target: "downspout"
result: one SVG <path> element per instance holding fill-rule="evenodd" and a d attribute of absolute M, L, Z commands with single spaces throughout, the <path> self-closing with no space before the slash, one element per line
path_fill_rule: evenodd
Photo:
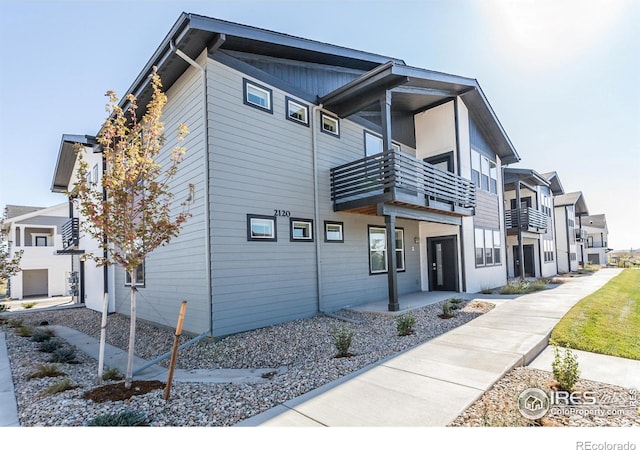
<path fill-rule="evenodd" d="M 570 234 L 569 232 L 566 233 L 567 249 L 568 271 L 569 274 L 571 271 L 571 262 L 570 241 Z M 566 206 L 564 207 L 565 213 L 565 227 L 568 231 L 568 211 Z M 575 233 L 575 231 L 572 232 Z"/>
<path fill-rule="evenodd" d="M 319 312 L 323 312 L 322 297 L 322 274 L 320 250 L 321 252 L 320 235 L 319 190 L 318 162 L 317 159 L 317 133 L 316 114 L 323 108 L 323 104 L 313 105 L 311 117 L 312 147 L 312 165 L 313 173 L 314 205 L 314 213 L 316 226 L 315 247 L 316 269 L 317 310 Z"/>
<path fill-rule="evenodd" d="M 202 79 L 203 119 L 204 145 L 204 170 L 205 174 L 204 193 L 204 206 L 205 236 L 205 266 L 207 282 L 208 314 L 209 330 L 203 333 L 213 336 L 213 291 L 212 287 L 210 233 L 210 198 L 209 147 L 208 114 L 208 101 L 207 97 L 208 93 L 206 63 L 203 67 L 175 46 L 173 39 L 170 43 L 170 48 L 181 58 L 190 65 L 200 71 Z M 224 41 L 224 35 L 218 35 L 217 45 L 214 50 L 218 48 Z"/>
<path fill-rule="evenodd" d="M 454 97 L 454 119 L 456 154 L 457 166 L 456 173 L 461 176 L 461 157 L 460 150 L 459 127 L 458 98 L 459 97 Z M 461 292 L 466 292 L 466 274 L 464 236 L 464 229 L 461 218 L 461 225 L 459 230 L 460 234 L 460 254 L 462 286 Z"/>

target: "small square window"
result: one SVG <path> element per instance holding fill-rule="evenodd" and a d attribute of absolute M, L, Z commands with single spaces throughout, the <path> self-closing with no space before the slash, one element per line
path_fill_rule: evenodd
<path fill-rule="evenodd" d="M 48 246 L 48 241 L 47 236 L 35 236 L 35 246 L 40 247 L 44 247 Z"/>
<path fill-rule="evenodd" d="M 328 134 L 338 137 L 340 136 L 339 127 L 339 121 L 337 118 L 321 113 L 321 122 L 322 126 L 321 131 Z"/>
<path fill-rule="evenodd" d="M 287 119 L 304 125 L 309 126 L 309 110 L 308 106 L 298 102 L 286 96 L 286 117 Z"/>
<path fill-rule="evenodd" d="M 313 234 L 313 221 L 308 219 L 300 219 L 290 218 L 290 228 L 291 232 L 290 239 L 292 241 L 307 241 L 312 242 L 314 241 Z"/>
<path fill-rule="evenodd" d="M 136 271 L 136 287 L 145 287 L 145 264 L 144 262 L 137 266 Z M 131 277 L 129 272 L 125 270 L 125 286 L 131 286 Z"/>
<path fill-rule="evenodd" d="M 325 242 L 344 242 L 343 227 L 343 222 L 337 222 L 325 221 Z"/>
<path fill-rule="evenodd" d="M 269 241 L 273 242 L 277 241 L 276 230 L 276 222 L 273 216 L 254 215 L 248 214 L 247 217 L 247 241 Z"/>
<path fill-rule="evenodd" d="M 272 90 L 268 88 L 249 81 L 243 78 L 244 103 L 250 106 L 267 111 L 271 113 L 273 112 L 272 103 Z"/>

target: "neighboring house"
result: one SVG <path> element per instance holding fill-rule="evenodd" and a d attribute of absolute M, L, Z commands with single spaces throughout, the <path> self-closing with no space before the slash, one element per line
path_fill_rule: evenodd
<path fill-rule="evenodd" d="M 2 227 L 13 252 L 23 250 L 20 266 L 21 271 L 9 279 L 10 295 L 11 299 L 21 299 L 31 297 L 47 297 L 71 295 L 69 284 L 69 279 L 72 271 L 71 262 L 68 258 L 60 258 L 56 253 L 62 246 L 62 228 L 67 219 L 68 209 L 67 202 L 59 205 L 48 207 L 36 207 L 12 205 L 6 205 L 5 218 Z"/>
<path fill-rule="evenodd" d="M 554 194 L 552 190 L 550 181 L 532 169 L 506 168 L 504 172 L 504 179 L 505 201 L 508 208 L 505 212 L 505 225 L 507 232 L 507 268 L 509 277 L 549 277 L 557 274 L 554 205 Z"/>
<path fill-rule="evenodd" d="M 139 288 L 138 318 L 174 327 L 182 299 L 188 302 L 184 331 L 221 336 L 387 298 L 389 310 L 399 310 L 399 295 L 422 291 L 474 292 L 506 283 L 502 165 L 520 161 L 476 80 L 408 66 L 401 60 L 196 15 L 183 13 L 127 92 L 137 93 L 141 109 L 149 99 L 148 73 L 156 65 L 169 99 L 164 112 L 167 150 L 175 145 L 177 124 L 184 121 L 191 130 L 184 143 L 187 154 L 172 185 L 177 203 L 187 198 L 193 185 L 191 216 L 178 237 L 146 257 Z M 91 137 L 63 138 L 54 178 L 54 191 L 66 192 L 74 181 L 75 156 L 72 143 L 82 141 L 100 171 L 99 148 Z M 117 268 L 97 289 L 115 294 L 113 308 L 126 315 L 129 311 L 129 290 L 123 269 Z"/>
<path fill-rule="evenodd" d="M 79 223 L 85 219 L 79 215 L 78 207 L 71 194 L 63 235 L 63 244 L 59 254 L 70 256 L 73 267 L 74 293 L 78 298 L 80 303 L 84 303 L 87 307 L 101 312 L 104 304 L 104 294 L 109 293 L 108 311 L 115 311 L 113 268 L 97 267 L 94 261 L 85 257 L 91 253 L 100 255 L 102 251 L 95 240 L 81 231 Z M 97 150 L 97 142 L 94 137 L 82 135 L 63 135 L 62 138 L 51 188 L 53 192 L 68 194 L 72 192 L 77 179 L 76 175 L 77 171 L 76 146 L 80 145 L 86 149 L 84 157 L 90 169 L 84 182 L 89 183 L 94 183 L 99 187 L 102 170 L 102 156 Z"/>
<path fill-rule="evenodd" d="M 608 229 L 605 214 L 599 214 L 581 217 L 582 229 L 586 232 L 587 236 L 586 243 L 586 248 L 584 249 L 586 261 L 589 264 L 605 266 L 608 264 L 608 254 L 612 249 L 608 248 Z"/>
<path fill-rule="evenodd" d="M 581 217 L 588 215 L 588 210 L 582 192 L 572 192 L 563 194 L 555 197 L 556 244 L 557 248 L 558 270 L 559 273 L 566 273 L 578 270 L 580 261 L 584 260 L 582 254 L 583 254 L 584 244 L 586 240 L 586 233 L 581 227 Z"/>

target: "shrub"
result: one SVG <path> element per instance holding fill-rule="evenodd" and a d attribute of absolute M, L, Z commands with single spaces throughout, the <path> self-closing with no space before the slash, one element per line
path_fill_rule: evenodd
<path fill-rule="evenodd" d="M 493 292 L 493 288 L 489 287 L 482 287 L 481 289 L 481 293 L 484 294 L 492 294 Z"/>
<path fill-rule="evenodd" d="M 549 282 L 545 279 L 540 279 L 532 281 L 524 280 L 520 280 L 512 281 L 507 284 L 500 289 L 500 294 L 507 295 L 512 295 L 525 294 L 537 291 L 544 290 Z"/>
<path fill-rule="evenodd" d="M 1 301 L 0 304 L 0 312 L 4 312 L 9 310 L 9 306 L 3 301 Z"/>
<path fill-rule="evenodd" d="M 48 362 L 55 363 L 64 363 L 75 364 L 79 362 L 76 359 L 76 354 L 74 349 L 70 348 L 61 347 L 53 352 L 51 358 Z"/>
<path fill-rule="evenodd" d="M 63 345 L 60 341 L 53 339 L 52 339 L 45 341 L 41 342 L 40 346 L 39 347 L 39 351 L 47 353 L 52 353 L 64 346 Z"/>
<path fill-rule="evenodd" d="M 122 374 L 120 372 L 117 368 L 108 368 L 103 371 L 103 374 L 102 379 L 106 381 L 109 380 L 122 380 L 123 378 Z"/>
<path fill-rule="evenodd" d="M 352 355 L 349 351 L 350 345 L 351 347 L 353 337 L 355 333 L 353 329 L 348 328 L 342 325 L 334 328 L 331 333 L 333 338 L 334 344 L 337 350 L 337 357 L 346 357 Z"/>
<path fill-rule="evenodd" d="M 35 342 L 44 342 L 50 340 L 55 334 L 53 330 L 49 329 L 42 329 L 34 332 L 31 337 L 31 340 Z"/>
<path fill-rule="evenodd" d="M 42 392 L 42 396 L 46 396 L 51 395 L 68 390 L 74 389 L 77 387 L 72 384 L 70 379 L 67 378 L 55 383 L 47 388 Z"/>
<path fill-rule="evenodd" d="M 9 327 L 14 328 L 19 328 L 23 323 L 23 319 L 19 318 L 11 318 L 13 319 L 9 319 L 8 323 Z"/>
<path fill-rule="evenodd" d="M 33 308 L 36 304 L 36 302 L 25 302 L 27 303 L 23 303 L 22 306 L 25 309 L 29 309 Z"/>
<path fill-rule="evenodd" d="M 17 334 L 22 337 L 31 337 L 33 332 L 33 330 L 29 327 L 25 325 L 21 325 L 17 330 Z"/>
<path fill-rule="evenodd" d="M 127 410 L 119 413 L 101 415 L 91 420 L 87 424 L 87 426 L 98 426 L 102 427 L 113 426 L 141 426 L 146 420 L 146 416 L 143 412 L 139 412 L 131 410 Z"/>
<path fill-rule="evenodd" d="M 450 318 L 454 316 L 453 312 L 455 309 L 454 305 L 451 303 L 449 299 L 443 302 L 442 310 L 442 314 L 441 317 L 444 318 Z"/>
<path fill-rule="evenodd" d="M 413 333 L 416 322 L 416 317 L 413 313 L 409 312 L 397 317 L 396 322 L 396 326 L 399 336 L 404 336 L 409 335 Z"/>
<path fill-rule="evenodd" d="M 42 364 L 37 367 L 37 370 L 28 376 L 28 379 L 51 377 L 54 377 L 66 375 L 65 373 L 59 370 L 57 365 L 53 364 Z"/>
<path fill-rule="evenodd" d="M 565 347 L 563 352 L 561 352 L 558 345 L 554 345 L 554 359 L 552 363 L 552 372 L 560 390 L 571 392 L 579 379 L 580 371 L 576 355 L 571 351 L 569 347 Z"/>

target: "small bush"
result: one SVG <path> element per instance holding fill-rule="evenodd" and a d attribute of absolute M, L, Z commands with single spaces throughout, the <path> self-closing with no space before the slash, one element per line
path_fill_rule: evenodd
<path fill-rule="evenodd" d="M 507 295 L 514 295 L 525 294 L 542 290 L 546 289 L 548 283 L 545 278 L 532 281 L 524 280 L 511 281 L 500 289 L 500 294 Z"/>
<path fill-rule="evenodd" d="M 39 351 L 47 353 L 52 353 L 64 346 L 63 345 L 63 343 L 59 341 L 54 339 L 51 339 L 46 341 L 41 342 L 40 346 L 39 347 Z"/>
<path fill-rule="evenodd" d="M 32 341 L 37 342 L 44 342 L 50 340 L 54 335 L 55 337 L 55 333 L 53 330 L 49 329 L 40 329 L 42 330 L 37 330 L 32 334 L 31 339 Z"/>
<path fill-rule="evenodd" d="M 72 384 L 70 379 L 67 378 L 55 383 L 44 390 L 41 395 L 43 396 L 47 396 L 62 392 L 68 390 L 74 389 L 77 387 Z"/>
<path fill-rule="evenodd" d="M 130 410 L 119 413 L 101 415 L 91 420 L 87 424 L 87 426 L 101 426 L 99 427 L 118 426 L 122 427 L 129 426 L 142 426 L 146 420 L 146 416 L 144 413 Z"/>
<path fill-rule="evenodd" d="M 453 311 L 456 309 L 454 303 L 453 305 L 449 299 L 445 300 L 447 301 L 443 301 L 441 318 L 450 318 L 454 317 Z"/>
<path fill-rule="evenodd" d="M 103 371 L 103 374 L 102 379 L 106 381 L 111 380 L 122 380 L 123 376 L 117 368 L 108 368 Z"/>
<path fill-rule="evenodd" d="M 17 330 L 17 334 L 22 337 L 31 337 L 33 332 L 32 328 L 25 325 L 21 325 Z"/>
<path fill-rule="evenodd" d="M 66 375 L 65 373 L 59 370 L 57 365 L 53 364 L 42 364 L 37 367 L 37 370 L 28 376 L 29 380 L 36 378 L 54 377 Z"/>
<path fill-rule="evenodd" d="M 484 294 L 492 294 L 494 289 L 490 287 L 482 287 L 481 289 L 481 293 Z"/>
<path fill-rule="evenodd" d="M 554 378 L 558 384 L 558 388 L 563 391 L 572 392 L 573 388 L 579 379 L 580 371 L 576 355 L 571 351 L 569 347 L 565 347 L 563 352 L 561 352 L 558 345 L 554 345 L 554 359 L 552 363 L 552 370 Z"/>
<path fill-rule="evenodd" d="M 75 364 L 79 362 L 76 359 L 76 354 L 74 349 L 70 348 L 61 347 L 53 352 L 51 358 L 48 362 L 55 363 L 62 363 Z"/>
<path fill-rule="evenodd" d="M 5 303 L 7 302 L 1 301 L 0 304 L 0 312 L 4 312 L 9 310 L 9 305 Z"/>
<path fill-rule="evenodd" d="M 416 317 L 413 313 L 409 312 L 397 317 L 396 321 L 396 325 L 397 331 L 399 336 L 404 336 L 412 334 L 414 330 L 416 322 Z"/>
<path fill-rule="evenodd" d="M 13 319 L 9 319 L 8 323 L 9 327 L 14 328 L 19 328 L 23 323 L 23 319 L 19 318 L 11 318 Z"/>
<path fill-rule="evenodd" d="M 36 302 L 25 302 L 27 303 L 23 303 L 22 306 L 25 309 L 29 309 L 33 308 L 36 304 Z"/>
<path fill-rule="evenodd" d="M 352 343 L 352 340 L 355 333 L 353 329 L 348 328 L 343 325 L 334 328 L 331 333 L 333 338 L 334 344 L 337 350 L 337 357 L 344 357 L 351 356 L 349 349 Z"/>

